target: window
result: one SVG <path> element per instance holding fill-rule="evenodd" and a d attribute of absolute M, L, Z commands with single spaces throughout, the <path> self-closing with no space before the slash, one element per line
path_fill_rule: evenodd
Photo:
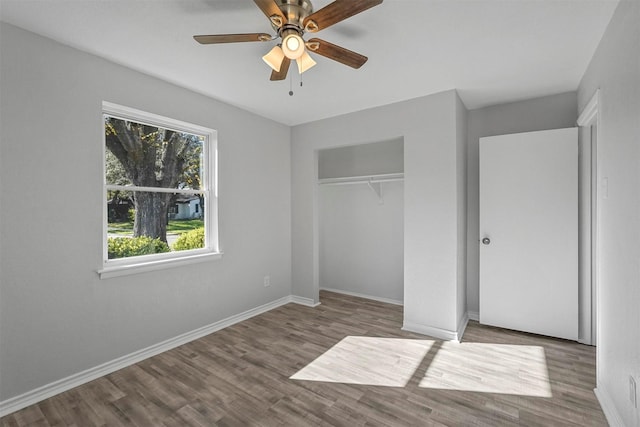
<path fill-rule="evenodd" d="M 207 128 L 105 102 L 103 106 L 104 176 L 104 219 L 103 268 L 99 273 L 102 278 L 134 273 L 204 260 L 220 256 L 217 242 L 216 131 Z"/>

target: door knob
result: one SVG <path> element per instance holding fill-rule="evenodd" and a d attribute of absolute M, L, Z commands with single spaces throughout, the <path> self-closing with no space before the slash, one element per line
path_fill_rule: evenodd
<path fill-rule="evenodd" d="M 487 237 L 486 237 L 482 239 L 482 243 L 485 245 L 489 245 L 490 243 L 490 239 Z"/>

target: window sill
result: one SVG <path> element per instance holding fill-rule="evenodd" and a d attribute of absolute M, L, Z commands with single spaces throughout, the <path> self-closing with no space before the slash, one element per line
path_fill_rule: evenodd
<path fill-rule="evenodd" d="M 220 252 L 213 252 L 211 253 L 198 254 L 176 258 L 147 261 L 123 265 L 109 266 L 97 271 L 100 279 L 105 279 L 154 271 L 194 264 L 209 261 L 221 259 L 223 254 Z"/>

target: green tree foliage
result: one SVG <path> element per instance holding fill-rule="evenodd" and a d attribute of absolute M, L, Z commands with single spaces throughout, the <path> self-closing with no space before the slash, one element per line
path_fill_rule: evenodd
<path fill-rule="evenodd" d="M 177 251 L 204 248 L 204 242 L 205 232 L 204 228 L 197 228 L 190 231 L 182 234 L 176 241 L 173 245 L 173 249 Z"/>
<path fill-rule="evenodd" d="M 133 193 L 128 191 L 110 190 L 107 193 L 107 199 L 109 202 L 109 207 L 108 216 L 109 222 L 115 222 L 124 220 L 124 215 L 133 201 Z M 131 181 L 127 177 L 122 165 L 116 157 L 107 149 L 105 155 L 106 177 L 107 184 L 122 185 L 130 185 Z"/>
<path fill-rule="evenodd" d="M 105 156 L 106 168 L 106 182 L 110 184 L 119 185 L 127 185 L 131 184 L 131 180 L 128 178 L 124 168 L 123 168 L 122 164 L 113 154 L 110 150 L 106 150 Z"/>
<path fill-rule="evenodd" d="M 202 140 L 199 136 L 110 117 L 105 117 L 105 139 L 108 152 L 106 157 L 107 179 L 110 184 L 125 185 L 130 184 L 147 187 L 182 188 L 201 189 L 201 168 Z M 134 237 L 146 236 L 166 242 L 166 230 L 168 209 L 174 196 L 170 193 L 142 192 L 134 192 L 131 196 L 135 208 Z M 123 196 L 112 193 L 112 197 Z"/>

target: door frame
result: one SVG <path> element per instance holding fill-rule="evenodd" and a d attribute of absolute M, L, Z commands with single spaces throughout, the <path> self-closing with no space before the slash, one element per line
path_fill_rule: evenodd
<path fill-rule="evenodd" d="M 591 333 L 589 337 L 584 337 L 580 342 L 595 346 L 600 335 L 599 324 L 599 282 L 600 238 L 599 240 L 600 220 L 599 185 L 601 181 L 598 167 L 600 139 L 600 117 L 599 113 L 600 97 L 600 89 L 597 89 L 592 97 L 580 114 L 577 120 L 577 125 L 582 128 L 590 128 L 589 137 L 590 137 L 591 167 L 590 173 L 591 189 L 590 195 L 591 199 L 590 203 L 591 209 L 591 260 Z M 596 348 L 596 369 L 598 369 L 598 355 L 599 351 Z"/>

